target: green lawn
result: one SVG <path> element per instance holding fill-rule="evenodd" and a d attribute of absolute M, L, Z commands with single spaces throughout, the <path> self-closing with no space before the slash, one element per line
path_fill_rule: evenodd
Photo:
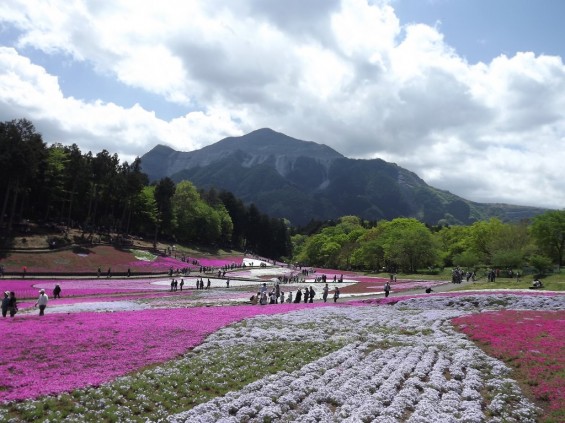
<path fill-rule="evenodd" d="M 487 282 L 486 278 L 479 272 L 477 281 L 472 284 L 472 289 L 527 289 L 531 286 L 534 279 L 533 275 L 526 275 L 521 277 L 518 281 L 514 278 L 498 277 L 495 282 Z M 560 272 L 545 276 L 540 278 L 544 287 L 542 290 L 561 291 L 565 291 L 565 272 Z M 396 278 L 403 279 L 426 280 L 442 280 L 451 281 L 451 269 L 447 268 L 437 274 L 430 274 L 420 273 L 410 274 L 398 273 Z M 389 273 L 370 274 L 370 275 L 386 278 L 390 277 Z M 469 289 L 469 285 L 464 285 L 455 289 L 459 290 L 465 290 Z"/>

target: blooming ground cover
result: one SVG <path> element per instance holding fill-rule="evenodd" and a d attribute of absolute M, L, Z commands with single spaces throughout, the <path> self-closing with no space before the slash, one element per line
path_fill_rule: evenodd
<path fill-rule="evenodd" d="M 71 271 L 78 272 L 94 272 L 99 266 L 106 270 L 109 266 L 115 271 L 127 271 L 127 262 L 132 262 L 133 256 L 129 251 L 119 249 L 109 246 L 97 246 L 96 248 L 90 249 L 80 249 L 78 253 L 66 250 L 24 254 L 22 253 L 11 255 L 0 261 L 5 267 L 6 271 L 20 271 L 22 266 L 26 266 L 29 272 L 67 272 Z"/>
<path fill-rule="evenodd" d="M 480 343 L 489 354 L 495 357 L 500 358 L 514 368 L 526 387 L 531 391 L 536 400 L 547 404 L 548 413 L 544 421 L 565 421 L 565 311 L 502 310 L 498 312 L 474 314 L 456 318 L 453 322 L 462 332 L 468 335 L 471 339 Z"/>
<path fill-rule="evenodd" d="M 0 259 L 0 264 L 4 265 L 6 271 L 21 271 L 23 265 L 27 267 L 28 272 L 95 272 L 100 266 L 104 273 L 110 267 L 113 272 L 124 272 L 129 268 L 134 272 L 150 271 L 155 272 L 166 272 L 171 266 L 175 268 L 190 267 L 194 269 L 200 265 L 207 266 L 220 267 L 225 265 L 242 264 L 242 256 L 212 257 L 187 257 L 185 262 L 180 260 L 180 253 L 175 256 L 156 256 L 145 251 L 121 249 L 110 246 L 97 246 L 89 249 L 83 247 L 75 252 L 68 250 L 38 252 L 25 254 L 21 253 L 10 255 L 6 258 Z M 194 260 L 198 261 L 198 265 L 191 264 Z"/>
<path fill-rule="evenodd" d="M 164 291 L 165 287 L 154 284 L 155 279 L 103 279 L 70 279 L 48 280 L 0 280 L 0 291 L 12 291 L 16 292 L 19 299 L 24 299 L 37 298 L 39 289 L 45 289 L 49 296 L 56 284 L 60 284 L 62 291 L 61 296 L 65 298 L 70 297 L 78 297 L 100 295 L 113 295 L 123 293 L 130 294 L 134 291 L 144 292 L 147 291 Z M 167 280 L 167 286 L 171 280 Z"/>
<path fill-rule="evenodd" d="M 255 307 L 249 306 L 218 308 L 201 308 L 127 311 L 119 313 L 75 313 L 63 315 L 57 314 L 30 317 L 23 319 L 9 319 L 2 327 L 3 336 L 17 341 L 3 351 L 0 361 L 0 374 L 11 375 L 0 380 L 0 401 L 22 399 L 48 394 L 53 394 L 88 385 L 96 385 L 147 365 L 167 360 L 181 354 L 202 341 L 204 337 L 221 327 L 244 318 L 261 314 L 278 313 L 308 307 L 316 307 L 312 304 L 289 304 L 276 307 Z"/>
<path fill-rule="evenodd" d="M 563 362 L 560 358 L 563 322 L 562 314 L 565 307 L 565 295 L 537 291 L 491 292 L 465 292 L 398 296 L 337 304 L 319 302 L 323 284 L 313 282 L 313 276 L 327 274 L 331 292 L 336 285 L 342 292 L 341 300 L 363 294 L 381 295 L 385 279 L 344 272 L 344 283 L 333 284 L 333 275 L 342 276 L 338 271 L 319 269 L 302 283 L 282 284 L 281 289 L 287 293 L 313 284 L 317 294 L 317 304 L 282 304 L 263 306 L 227 306 L 246 302 L 265 280 L 271 289 L 275 278 L 302 273 L 285 265 L 260 267 L 256 258 L 229 257 L 191 262 L 193 272 L 201 265 L 219 267 L 246 262 L 246 268 L 229 269 L 230 288 L 225 287 L 225 279 L 211 277 L 212 290 L 194 290 L 196 275 L 185 277 L 185 291 L 170 292 L 170 278 L 150 278 L 59 280 L 0 280 L 0 290 L 15 290 L 22 301 L 17 317 L 0 320 L 3 336 L 17 340 L 0 358 L 0 373 L 9 375 L 0 382 L 0 421 L 138 421 L 142 420 L 197 421 L 431 421 L 536 421 L 541 411 L 527 399 L 503 362 L 528 372 L 518 381 L 544 406 L 547 422 L 559 420 L 563 412 Z M 31 309 L 40 287 L 50 292 L 56 283 L 62 284 L 63 299 L 50 300 L 46 316 L 40 318 Z M 509 343 L 497 344 L 498 338 L 480 336 L 496 322 L 487 316 L 497 316 L 500 338 L 527 340 L 526 329 L 533 339 L 519 346 L 519 355 Z M 186 263 L 171 257 L 149 257 L 142 264 L 163 270 L 181 267 Z M 395 293 L 439 285 L 445 281 L 398 281 L 392 285 Z M 537 321 L 531 322 L 525 311 L 513 313 L 509 310 L 534 310 Z M 486 354 L 456 329 L 463 330 L 485 350 Z M 39 371 L 49 383 L 36 378 Z"/>
<path fill-rule="evenodd" d="M 371 304 L 318 307 L 314 304 L 154 310 L 105 314 L 79 313 L 63 316 L 27 317 L 2 326 L 8 337 L 21 332 L 19 354 L 5 358 L 1 372 L 10 374 L 17 382 L 0 390 L 3 399 L 25 398 L 50 392 L 55 393 L 90 384 L 94 386 L 56 396 L 18 402 L 9 402 L 0 407 L 0 420 L 26 421 L 38 419 L 77 421 L 112 421 L 167 420 L 172 422 L 227 421 L 315 421 L 448 422 L 452 421 L 536 422 L 541 411 L 526 398 L 504 363 L 486 354 L 450 323 L 452 318 L 472 319 L 476 312 L 502 308 L 535 310 L 538 316 L 565 309 L 565 295 L 536 295 L 459 293 L 455 296 L 441 295 L 402 298 L 388 305 Z M 168 361 L 114 380 L 116 376 L 152 363 L 160 363 Z M 46 384 L 36 379 L 38 370 L 54 383 Z M 560 352 L 554 348 L 543 353 L 554 357 Z M 213 332 L 224 325 L 236 321 L 240 322 Z M 183 355 L 187 348 L 198 344 L 194 350 Z M 69 351 L 68 344 L 77 345 Z"/>
<path fill-rule="evenodd" d="M 32 299 L 37 297 L 39 289 L 45 289 L 49 295 L 56 283 L 62 287 L 62 297 L 104 296 L 122 294 L 129 294 L 133 291 L 144 292 L 167 291 L 170 287 L 170 278 L 107 278 L 103 276 L 97 279 L 17 279 L 13 280 L 5 279 L 0 280 L 0 291 L 16 291 L 18 299 Z M 248 267 L 231 270 L 225 276 L 231 278 L 230 287 L 245 286 L 249 287 L 247 298 L 253 293 L 257 291 L 258 283 L 268 282 L 270 287 L 279 276 L 289 276 L 289 269 L 285 267 Z M 343 283 L 336 284 L 329 282 L 331 293 L 336 286 L 340 288 L 342 298 L 363 294 L 371 294 L 382 293 L 385 280 L 381 278 L 362 276 L 349 273 Z M 392 292 L 402 292 L 415 289 L 443 285 L 446 281 L 418 281 L 400 280 L 392 285 Z M 307 279 L 302 283 L 282 284 L 282 289 L 286 292 L 292 291 L 313 285 L 318 293 L 318 299 L 322 291 L 323 284 L 314 282 L 313 279 Z M 174 268 L 184 262 L 168 257 L 158 257 L 157 262 L 157 268 L 166 269 L 175 264 Z M 234 263 L 235 257 L 224 259 L 211 259 L 206 262 L 220 267 Z M 198 273 L 190 273 L 194 276 L 183 277 L 186 289 L 194 288 Z M 213 288 L 225 287 L 226 283 L 225 277 L 220 279 L 203 275 L 211 280 Z M 180 280 L 181 276 L 175 275 L 175 279 Z M 244 298 L 246 295 L 238 295 L 237 298 Z M 155 262 L 146 262 L 149 266 Z"/>

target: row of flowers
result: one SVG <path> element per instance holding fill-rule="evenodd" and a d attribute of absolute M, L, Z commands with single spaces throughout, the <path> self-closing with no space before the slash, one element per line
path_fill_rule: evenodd
<path fill-rule="evenodd" d="M 301 368 L 265 377 L 237 391 L 204 403 L 186 412 L 169 416 L 168 422 L 206 422 L 317 421 L 442 422 L 463 421 L 470 422 L 537 421 L 539 409 L 525 398 L 516 382 L 509 378 L 509 369 L 501 362 L 486 355 L 464 336 L 456 332 L 448 321 L 452 318 L 469 312 L 459 311 L 455 305 L 439 311 L 430 297 L 421 297 L 417 301 L 422 304 L 417 310 L 400 303 L 389 307 L 336 307 L 301 311 L 285 315 L 259 317 L 240 325 L 225 328 L 208 337 L 205 343 L 195 349 L 204 354 L 208 351 L 240 344 L 275 341 L 299 342 L 303 339 L 323 341 L 345 340 L 347 344 L 340 350 Z M 548 303 L 543 297 L 534 297 L 527 302 L 533 308 L 563 308 L 562 298 Z M 508 306 L 525 304 L 520 296 L 507 296 Z M 481 304 L 486 308 L 497 307 L 497 295 Z"/>

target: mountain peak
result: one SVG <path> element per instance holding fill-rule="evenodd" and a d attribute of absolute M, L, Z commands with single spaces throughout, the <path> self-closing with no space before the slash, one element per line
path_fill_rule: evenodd
<path fill-rule="evenodd" d="M 198 150 L 187 152 L 179 152 L 162 145 L 157 146 L 142 156 L 142 167 L 152 181 L 167 176 L 171 176 L 183 170 L 206 166 L 224 160 L 229 157 L 236 157 L 243 167 L 248 167 L 264 163 L 276 163 L 276 169 L 283 177 L 294 169 L 296 160 L 306 158 L 312 160 L 327 169 L 332 161 L 345 157 L 326 145 L 294 138 L 268 128 L 262 128 L 241 136 L 228 137 Z"/>
<path fill-rule="evenodd" d="M 206 150 L 219 149 L 233 151 L 240 150 L 252 155 L 262 155 L 294 157 L 304 156 L 315 158 L 318 160 L 332 160 L 338 158 L 343 158 L 344 156 L 326 145 L 310 141 L 303 141 L 273 130 L 269 128 L 262 128 L 241 136 L 225 138 L 217 143 L 203 148 L 202 151 Z"/>
<path fill-rule="evenodd" d="M 414 217 L 431 224 L 466 224 L 485 217 L 497 216 L 503 219 L 536 215 L 539 210 L 521 208 L 511 210 L 506 207 L 472 203 L 453 194 L 430 187 L 416 175 L 394 164 L 378 159 L 369 160 L 349 159 L 325 145 L 293 138 L 268 128 L 262 128 L 241 136 L 229 137 L 201 149 L 189 152 L 178 152 L 166 146 L 157 146 L 141 158 L 143 170 L 152 181 L 169 175 L 174 181 L 189 180 L 202 190 L 213 187 L 228 190 L 245 201 L 253 203 L 263 211 L 274 217 L 285 217 L 295 224 L 305 224 L 312 218 L 321 220 L 332 219 L 346 215 L 356 215 L 368 220 L 391 219 L 399 216 Z"/>

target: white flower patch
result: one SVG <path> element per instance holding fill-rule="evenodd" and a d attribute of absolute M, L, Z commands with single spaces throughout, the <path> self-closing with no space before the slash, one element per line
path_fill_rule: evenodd
<path fill-rule="evenodd" d="M 471 311 L 475 311 L 487 309 L 516 309 L 539 310 L 561 310 L 565 309 L 565 295 L 545 296 L 547 295 L 534 295 L 490 294 L 478 294 L 470 293 L 466 295 L 455 296 L 422 296 L 401 300 L 396 303 L 395 307 L 411 309 L 431 309 L 438 310 L 451 309 Z"/>
<path fill-rule="evenodd" d="M 417 300 L 404 302 L 395 306 L 361 307 L 332 307 L 302 310 L 282 315 L 260 316 L 221 330 L 210 336 L 195 352 L 241 344 L 276 341 L 299 342 L 303 340 L 323 342 L 329 340 L 345 342 L 342 348 L 302 367 L 267 376 L 239 390 L 197 406 L 188 411 L 167 417 L 169 422 L 205 422 L 209 421 L 238 422 L 288 421 L 309 422 L 357 422 L 364 421 L 387 422 L 490 422 L 507 421 L 536 422 L 537 408 L 523 397 L 517 384 L 508 378 L 508 369 L 503 363 L 488 356 L 450 325 L 449 319 L 469 312 L 451 309 L 433 309 L 436 299 L 426 297 L 418 307 Z M 511 298 L 510 304 L 558 307 L 558 302 L 531 302 Z M 465 301 L 459 299 L 452 305 L 457 308 Z M 482 298 L 476 298 L 485 306 L 490 303 Z"/>
<path fill-rule="evenodd" d="M 50 313 L 67 313 L 90 312 L 112 312 L 123 311 L 140 310 L 149 309 L 148 305 L 134 301 L 101 301 L 99 302 L 79 302 L 71 304 L 55 305 L 49 305 L 48 312 Z"/>

